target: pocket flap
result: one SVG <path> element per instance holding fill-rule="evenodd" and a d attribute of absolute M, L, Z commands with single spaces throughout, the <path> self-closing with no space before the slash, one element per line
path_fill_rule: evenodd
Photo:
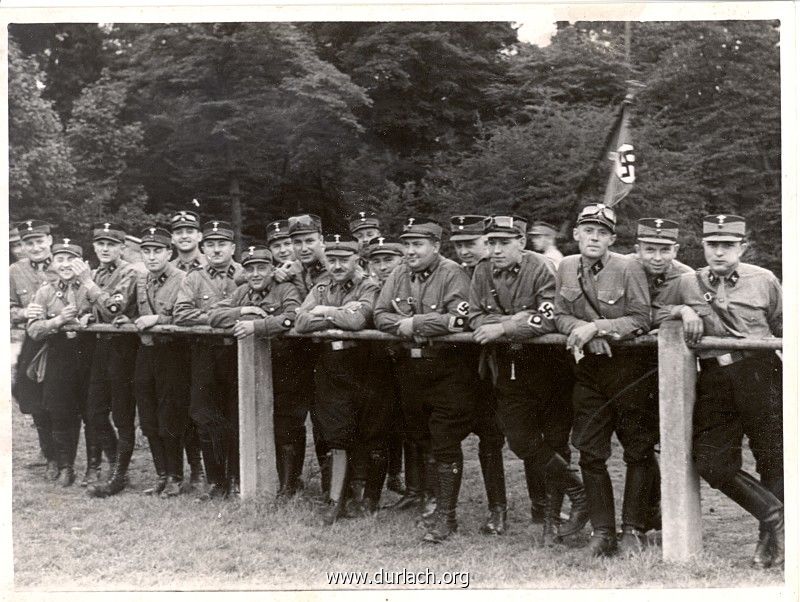
<path fill-rule="evenodd" d="M 578 299 L 583 293 L 579 287 L 565 287 L 560 288 L 559 294 L 567 301 L 571 303 Z"/>
<path fill-rule="evenodd" d="M 624 289 L 620 288 L 613 288 L 615 289 L 598 290 L 598 299 L 602 302 L 611 305 L 615 304 L 623 297 L 624 293 Z"/>

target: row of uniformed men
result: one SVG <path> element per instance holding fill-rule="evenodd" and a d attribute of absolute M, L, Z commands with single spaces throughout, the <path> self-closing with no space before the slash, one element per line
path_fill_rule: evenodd
<path fill-rule="evenodd" d="M 402 235 L 405 248 L 379 237 L 366 245 L 364 255 L 372 260 L 376 276 L 386 279 L 381 290 L 358 268 L 358 244 L 336 236 L 322 243 L 319 219 L 309 215 L 271 224 L 267 234 L 285 232 L 299 261 L 293 264 L 273 236 L 270 251 L 251 247 L 242 257 L 250 281 L 236 290 L 231 263 L 232 232 L 222 222 L 210 222 L 204 231 L 209 267 L 189 273 L 174 301 L 176 322 L 234 326 L 235 336 L 276 335 L 292 327 L 285 282 L 307 295 L 297 311 L 296 330 L 306 332 L 336 328 L 356 330 L 374 325 L 405 340 L 375 355 L 375 345 L 344 341 L 327 342 L 316 351 L 314 422 L 332 455 L 329 522 L 341 515 L 348 464 L 357 480 L 366 481 L 365 510 L 374 512 L 385 472 L 386 417 L 390 416 L 388 382 L 397 386 L 406 437 L 434 460 L 422 465 L 428 490 L 436 492 L 436 510 L 426 517 L 426 541 L 441 541 L 456 529 L 455 512 L 462 470 L 461 440 L 475 428 L 476 414 L 492 416 L 491 391 L 480 387 L 474 367 L 491 376 L 499 421 L 512 449 L 546 483 L 545 538 L 550 542 L 579 530 L 590 517 L 594 533 L 589 545 L 592 554 L 611 554 L 617 547 L 612 487 L 605 464 L 614 430 L 623 445 L 627 467 L 621 544 L 628 550 L 641 548 L 647 528 L 657 527 L 658 467 L 652 451 L 658 436 L 656 363 L 619 347 L 612 355 L 608 342 L 642 334 L 665 319 L 682 318 L 689 339 L 696 340 L 704 332 L 726 336 L 780 336 L 780 285 L 770 272 L 738 262 L 744 247 L 744 220 L 735 216 L 711 216 L 704 221 L 704 243 L 709 266 L 696 273 L 674 260 L 677 249 L 677 225 L 665 219 L 640 220 L 635 258 L 610 253 L 617 219 L 612 209 L 596 204 L 582 210 L 573 233 L 582 253 L 563 260 L 556 275 L 550 260 L 524 250 L 526 222 L 514 216 L 458 216 L 451 221 L 453 243 L 472 275 L 438 254 L 442 228 L 429 220 L 409 218 Z M 783 560 L 780 365 L 774 353 L 701 353 L 700 393 L 696 418 L 696 458 L 701 474 L 759 518 L 763 526 L 755 561 L 765 566 Z M 235 403 L 199 402 L 193 389 L 191 414 L 209 444 L 206 467 L 235 453 Z M 577 365 L 574 369 L 559 352 L 535 353 L 513 341 L 559 330 L 566 334 Z M 437 336 L 465 329 L 469 323 L 483 351 L 465 362 L 462 347 L 435 341 Z M 211 386 L 224 381 L 224 345 L 190 365 L 197 379 L 196 362 Z M 491 513 L 484 530 L 499 533 L 505 528 L 504 485 L 492 501 L 491 475 L 486 481 Z M 734 452 L 746 432 L 757 459 L 761 484 L 740 471 L 741 455 Z M 569 468 L 567 438 L 571 427 L 589 503 L 580 480 Z M 573 500 L 569 521 L 556 528 L 564 492 Z M 363 214 L 352 223 L 355 234 L 379 224 Z M 757 391 L 736 385 L 754 371 L 761 377 Z M 572 406 L 565 400 L 564 383 L 572 389 Z M 281 384 L 276 381 L 276 428 L 277 418 Z M 282 374 L 280 353 L 276 354 L 276 375 Z M 503 338 L 512 344 L 488 345 Z M 720 418 L 719 405 L 731 409 Z M 390 379 L 393 370 L 403 378 Z"/>

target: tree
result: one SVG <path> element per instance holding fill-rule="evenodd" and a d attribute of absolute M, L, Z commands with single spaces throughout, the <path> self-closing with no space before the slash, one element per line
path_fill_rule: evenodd
<path fill-rule="evenodd" d="M 9 112 L 9 199 L 11 220 L 17 220 L 34 218 L 47 220 L 54 224 L 60 224 L 62 216 L 68 207 L 75 180 L 75 175 L 59 119 L 50 102 L 42 97 L 42 91 L 45 87 L 45 76 L 38 68 L 35 60 L 24 56 L 14 40 L 9 40 L 9 85 L 8 90 Z"/>

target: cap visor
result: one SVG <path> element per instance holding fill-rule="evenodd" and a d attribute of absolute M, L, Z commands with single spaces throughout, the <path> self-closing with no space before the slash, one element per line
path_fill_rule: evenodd
<path fill-rule="evenodd" d="M 702 240 L 712 242 L 741 242 L 745 239 L 743 236 L 739 236 L 727 234 L 711 234 L 709 235 L 703 236 Z"/>
<path fill-rule="evenodd" d="M 480 238 L 484 236 L 483 232 L 479 234 L 475 233 L 471 234 L 459 233 L 461 234 L 457 234 L 451 235 L 449 239 L 451 242 L 475 240 Z"/>
<path fill-rule="evenodd" d="M 166 248 L 170 246 L 172 246 L 168 243 L 152 241 L 146 241 L 139 244 L 140 248 L 149 247 L 161 247 Z"/>
<path fill-rule="evenodd" d="M 402 251 L 397 250 L 383 249 L 373 251 L 367 254 L 367 257 L 370 258 L 381 255 L 393 255 L 402 257 L 403 255 Z"/>
<path fill-rule="evenodd" d="M 268 259 L 264 258 L 254 258 L 250 259 L 244 259 L 239 262 L 243 266 L 254 263 L 259 263 L 272 264 L 272 261 Z"/>
<path fill-rule="evenodd" d="M 343 257 L 347 258 L 357 254 L 356 252 L 344 250 L 325 250 L 325 256 L 336 257 Z"/>
<path fill-rule="evenodd" d="M 404 233 L 399 236 L 400 239 L 424 238 L 438 240 L 438 237 L 431 233 L 430 234 L 420 233 Z"/>
<path fill-rule="evenodd" d="M 518 238 L 523 237 L 523 234 L 518 232 L 490 232 L 485 234 L 486 238 Z"/>
<path fill-rule="evenodd" d="M 107 240 L 109 241 L 116 242 L 121 244 L 124 243 L 124 240 L 120 238 L 114 237 L 110 235 L 98 235 L 94 237 L 93 236 L 93 241 Z"/>
<path fill-rule="evenodd" d="M 217 234 L 211 233 L 213 234 L 203 235 L 203 241 L 210 240 L 224 240 L 232 242 L 234 240 L 231 236 L 221 234 Z"/>

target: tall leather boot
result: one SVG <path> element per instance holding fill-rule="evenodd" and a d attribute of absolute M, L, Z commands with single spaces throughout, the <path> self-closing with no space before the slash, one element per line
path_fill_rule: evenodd
<path fill-rule="evenodd" d="M 102 454 L 105 455 L 109 468 L 113 470 L 113 468 L 118 459 L 118 441 L 116 433 L 107 419 L 98 433 L 94 425 L 85 425 L 84 430 L 84 436 L 88 431 L 102 450 Z"/>
<path fill-rule="evenodd" d="M 568 463 L 558 454 L 554 453 L 544 467 L 546 487 L 548 482 L 552 481 L 555 489 L 565 492 L 571 503 L 569 518 L 561 524 L 558 529 L 560 537 L 566 537 L 581 531 L 589 519 L 589 509 L 587 501 L 587 494 L 584 489 L 584 485 L 577 473 L 571 469 Z"/>
<path fill-rule="evenodd" d="M 179 437 L 168 436 L 161 438 L 164 451 L 164 462 L 166 473 L 166 482 L 164 488 L 160 494 L 160 497 L 165 498 L 174 497 L 180 494 L 183 480 L 183 442 Z"/>
<path fill-rule="evenodd" d="M 463 471 L 463 459 L 453 463 L 437 463 L 438 492 L 436 509 L 423 540 L 430 543 L 441 543 L 457 530 L 456 510 Z"/>
<path fill-rule="evenodd" d="M 402 496 L 405 494 L 405 488 L 400 476 L 403 460 L 403 442 L 402 435 L 397 432 L 393 432 L 389 437 L 387 473 L 386 482 L 386 488 Z"/>
<path fill-rule="evenodd" d="M 276 497 L 284 500 L 293 496 L 296 492 L 296 446 L 290 443 L 288 444 L 283 444 L 278 447 L 280 462 L 278 471 L 279 477 L 279 489 Z"/>
<path fill-rule="evenodd" d="M 344 509 L 345 495 L 345 491 L 347 483 L 348 463 L 348 455 L 345 449 L 331 449 L 330 454 L 331 478 L 330 485 L 329 506 L 324 514 L 323 519 L 324 524 L 329 525 L 333 525 L 342 515 Z"/>
<path fill-rule="evenodd" d="M 782 565 L 785 560 L 785 541 L 784 508 L 780 500 L 768 489 L 761 483 L 745 472 L 739 471 L 734 478 L 717 488 L 760 521 L 771 537 L 772 549 L 772 557 L 770 565 Z"/>
<path fill-rule="evenodd" d="M 604 465 L 601 470 L 598 466 L 591 469 L 582 467 L 583 482 L 593 531 L 587 549 L 588 555 L 592 557 L 613 555 L 617 551 L 615 516 L 613 489 L 610 477 Z"/>
<path fill-rule="evenodd" d="M 487 453 L 479 454 L 479 459 L 487 497 L 489 513 L 486 521 L 480 531 L 485 534 L 498 535 L 502 534 L 506 531 L 507 505 L 506 490 L 502 450 L 493 450 Z"/>
<path fill-rule="evenodd" d="M 303 429 L 301 435 L 296 438 L 292 443 L 294 454 L 293 474 L 290 477 L 294 486 L 295 492 L 301 490 L 303 486 L 302 476 L 306 451 L 306 443 L 305 430 Z"/>
<path fill-rule="evenodd" d="M 435 513 L 438 501 L 438 490 L 439 480 L 437 464 L 438 464 L 432 454 L 428 451 L 424 453 L 423 492 L 421 506 L 421 516 L 423 521 L 430 519 Z"/>
<path fill-rule="evenodd" d="M 366 480 L 363 495 L 363 499 L 359 507 L 359 513 L 362 515 L 374 515 L 378 510 L 381 494 L 387 474 L 388 462 L 387 452 L 384 450 L 373 450 L 368 454 L 366 469 Z"/>
<path fill-rule="evenodd" d="M 73 484 L 75 478 L 73 464 L 71 448 L 74 435 L 74 429 L 70 427 L 65 428 L 57 428 L 53 430 L 53 435 L 54 451 L 56 455 L 59 470 L 56 481 L 59 486 L 67 487 Z"/>
<path fill-rule="evenodd" d="M 126 488 L 128 481 L 128 469 L 132 454 L 132 450 L 126 449 L 118 452 L 117 460 L 114 466 L 114 469 L 108 481 L 101 483 L 96 483 L 88 486 L 87 493 L 92 497 L 105 498 L 117 494 Z"/>
<path fill-rule="evenodd" d="M 204 467 L 201 444 L 197 433 L 196 426 L 192 423 L 185 429 L 184 434 L 183 448 L 190 468 L 189 485 L 189 490 L 192 491 L 204 492 L 208 487 L 208 481 Z M 183 466 L 183 452 L 180 453 L 181 473 Z"/>
<path fill-rule="evenodd" d="M 423 460 L 417 443 L 410 440 L 404 441 L 404 458 L 405 494 L 395 503 L 390 507 L 394 510 L 405 510 L 411 508 L 419 508 L 422 503 L 422 480 L 424 472 Z"/>
<path fill-rule="evenodd" d="M 214 445 L 208 435 L 201 435 L 199 441 L 202 451 L 203 463 L 208 482 L 208 487 L 203 490 L 199 490 L 200 495 L 200 499 L 212 499 L 224 497 L 226 491 L 225 474 L 225 467 L 224 460 L 218 459 Z"/>
<path fill-rule="evenodd" d="M 526 458 L 524 461 L 524 468 L 527 487 L 529 496 L 531 503 L 531 519 L 533 523 L 542 523 L 545 515 L 545 509 L 547 502 L 544 476 L 541 470 L 532 458 Z"/>
<path fill-rule="evenodd" d="M 543 518 L 542 545 L 546 547 L 552 547 L 561 541 L 561 537 L 559 533 L 560 515 L 563 498 L 563 489 L 557 485 L 555 481 L 548 479 L 545 483 L 545 497 L 546 501 Z"/>
<path fill-rule="evenodd" d="M 654 477 L 652 466 L 649 462 L 627 464 L 622 514 L 622 537 L 619 543 L 620 552 L 628 555 L 642 551 L 647 546 L 647 539 L 645 533 L 651 506 L 651 500 Z"/>
<path fill-rule="evenodd" d="M 662 528 L 661 503 L 661 480 L 660 467 L 658 461 L 654 456 L 651 461 L 652 478 L 647 515 L 647 521 L 645 527 L 645 531 L 652 530 L 660 531 Z"/>
<path fill-rule="evenodd" d="M 320 481 L 321 491 L 323 499 L 328 499 L 328 495 L 331 485 L 331 459 L 327 445 L 322 439 L 318 428 L 313 428 L 312 433 L 314 444 L 315 452 L 320 470 Z"/>
<path fill-rule="evenodd" d="M 102 449 L 93 428 L 87 425 L 84 429 L 84 436 L 86 448 L 87 468 L 84 476 L 80 483 L 80 487 L 86 487 L 90 484 L 100 481 L 100 475 L 102 459 Z"/>
<path fill-rule="evenodd" d="M 146 489 L 143 493 L 146 495 L 159 495 L 165 489 L 167 477 L 166 464 L 166 454 L 163 440 L 159 437 L 148 437 L 149 446 L 153 462 L 157 477 L 152 486 Z"/>
<path fill-rule="evenodd" d="M 55 467 L 57 475 L 57 462 L 54 451 L 52 433 L 52 422 L 48 413 L 43 411 L 32 414 L 32 416 L 37 433 L 40 451 L 46 463 L 48 473 L 51 472 L 51 465 Z"/>

